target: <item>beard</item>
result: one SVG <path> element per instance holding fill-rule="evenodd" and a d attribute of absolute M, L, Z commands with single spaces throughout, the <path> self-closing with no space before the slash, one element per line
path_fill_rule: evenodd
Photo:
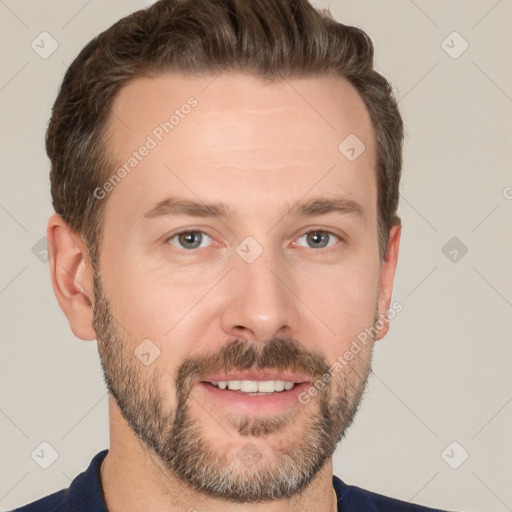
<path fill-rule="evenodd" d="M 97 336 L 99 356 L 107 388 L 133 432 L 152 456 L 157 458 L 168 472 L 207 496 L 239 503 L 250 503 L 289 498 L 303 492 L 332 455 L 354 419 L 371 371 L 372 343 L 368 343 L 338 374 L 333 372 L 323 353 L 309 351 L 295 339 L 284 336 L 276 337 L 265 343 L 253 343 L 237 339 L 227 342 L 216 353 L 189 356 L 178 367 L 174 376 L 166 369 L 142 365 L 134 355 L 129 340 L 124 338 L 111 311 L 109 299 L 102 292 L 100 275 L 97 271 L 94 275 L 94 326 Z M 312 383 L 330 371 L 331 379 L 308 405 L 298 405 L 288 414 L 269 416 L 223 416 L 216 420 L 226 433 L 225 446 L 208 438 L 201 419 L 191 414 L 191 405 L 195 402 L 205 408 L 190 396 L 191 383 L 201 377 L 221 372 L 250 370 L 289 370 L 311 376 Z M 168 383 L 170 378 L 175 380 L 175 409 L 168 412 L 164 404 L 170 401 L 162 389 L 173 389 Z M 293 424 L 300 432 L 282 440 L 283 432 Z M 263 456 L 260 449 L 265 441 L 271 449 L 271 456 Z M 240 448 L 240 441 L 222 423 L 228 422 L 245 444 Z M 282 436 L 277 446 L 271 434 Z"/>

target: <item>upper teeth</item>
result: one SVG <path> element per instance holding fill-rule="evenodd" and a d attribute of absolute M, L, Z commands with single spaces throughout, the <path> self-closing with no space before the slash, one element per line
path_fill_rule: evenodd
<path fill-rule="evenodd" d="M 287 390 L 291 390 L 294 386 L 294 382 L 279 380 L 260 381 L 240 380 L 231 380 L 229 381 L 210 382 L 211 384 L 220 388 L 221 389 L 239 390 L 245 392 L 270 392 Z"/>

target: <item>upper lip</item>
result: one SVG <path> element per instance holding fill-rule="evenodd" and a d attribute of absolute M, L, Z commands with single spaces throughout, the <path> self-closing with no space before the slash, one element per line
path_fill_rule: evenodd
<path fill-rule="evenodd" d="M 218 374 L 201 378 L 200 381 L 211 382 L 216 382 L 237 380 L 258 381 L 262 381 L 279 380 L 297 383 L 309 382 L 310 378 L 308 376 L 296 374 L 290 372 L 276 371 L 251 371 L 247 372 L 239 372 Z"/>

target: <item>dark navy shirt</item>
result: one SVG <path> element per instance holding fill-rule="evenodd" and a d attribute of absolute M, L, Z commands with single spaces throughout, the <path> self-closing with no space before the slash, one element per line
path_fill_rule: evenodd
<path fill-rule="evenodd" d="M 87 470 L 76 477 L 71 483 L 69 488 L 62 490 L 17 509 L 12 512 L 108 512 L 103 498 L 100 475 L 100 465 L 108 451 L 107 449 L 98 453 L 92 460 Z M 349 486 L 337 477 L 333 475 L 333 485 L 338 498 L 338 512 L 442 512 L 437 509 L 427 508 L 417 505 L 411 504 L 370 492 L 355 486 Z"/>

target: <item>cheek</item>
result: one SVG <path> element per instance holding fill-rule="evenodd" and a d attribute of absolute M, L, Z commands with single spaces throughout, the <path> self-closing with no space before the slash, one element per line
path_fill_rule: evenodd
<path fill-rule="evenodd" d="M 379 267 L 374 264 L 366 265 L 350 265 L 331 269 L 327 272 L 306 275 L 302 277 L 302 294 L 310 307 L 328 327 L 334 343 L 338 346 L 348 344 L 361 332 L 373 325 L 378 291 Z"/>
<path fill-rule="evenodd" d="M 122 326 L 124 332 L 136 345 L 138 340 L 149 338 L 158 344 L 173 325 L 179 312 L 181 303 L 179 299 L 180 291 L 162 280 L 163 276 L 158 276 L 150 272 L 142 264 L 130 263 L 121 257 L 117 259 L 106 259 L 102 265 L 103 292 L 110 298 L 112 313 L 114 317 Z"/>
<path fill-rule="evenodd" d="M 149 339 L 158 349 L 158 357 L 156 367 L 167 369 L 170 374 L 162 376 L 171 389 L 174 385 L 173 377 L 177 366 L 190 355 L 191 341 L 195 339 L 201 341 L 204 337 L 204 322 L 197 322 L 197 315 L 204 316 L 203 313 L 213 314 L 208 300 L 201 300 L 208 292 L 216 278 L 213 272 L 206 273 L 187 271 L 177 271 L 175 267 L 171 269 L 159 266 L 152 266 L 146 262 L 135 260 L 135 264 L 127 264 L 112 266 L 105 282 L 105 292 L 111 297 L 112 313 L 124 328 L 120 328 L 131 351 L 135 351 L 143 341 Z"/>

